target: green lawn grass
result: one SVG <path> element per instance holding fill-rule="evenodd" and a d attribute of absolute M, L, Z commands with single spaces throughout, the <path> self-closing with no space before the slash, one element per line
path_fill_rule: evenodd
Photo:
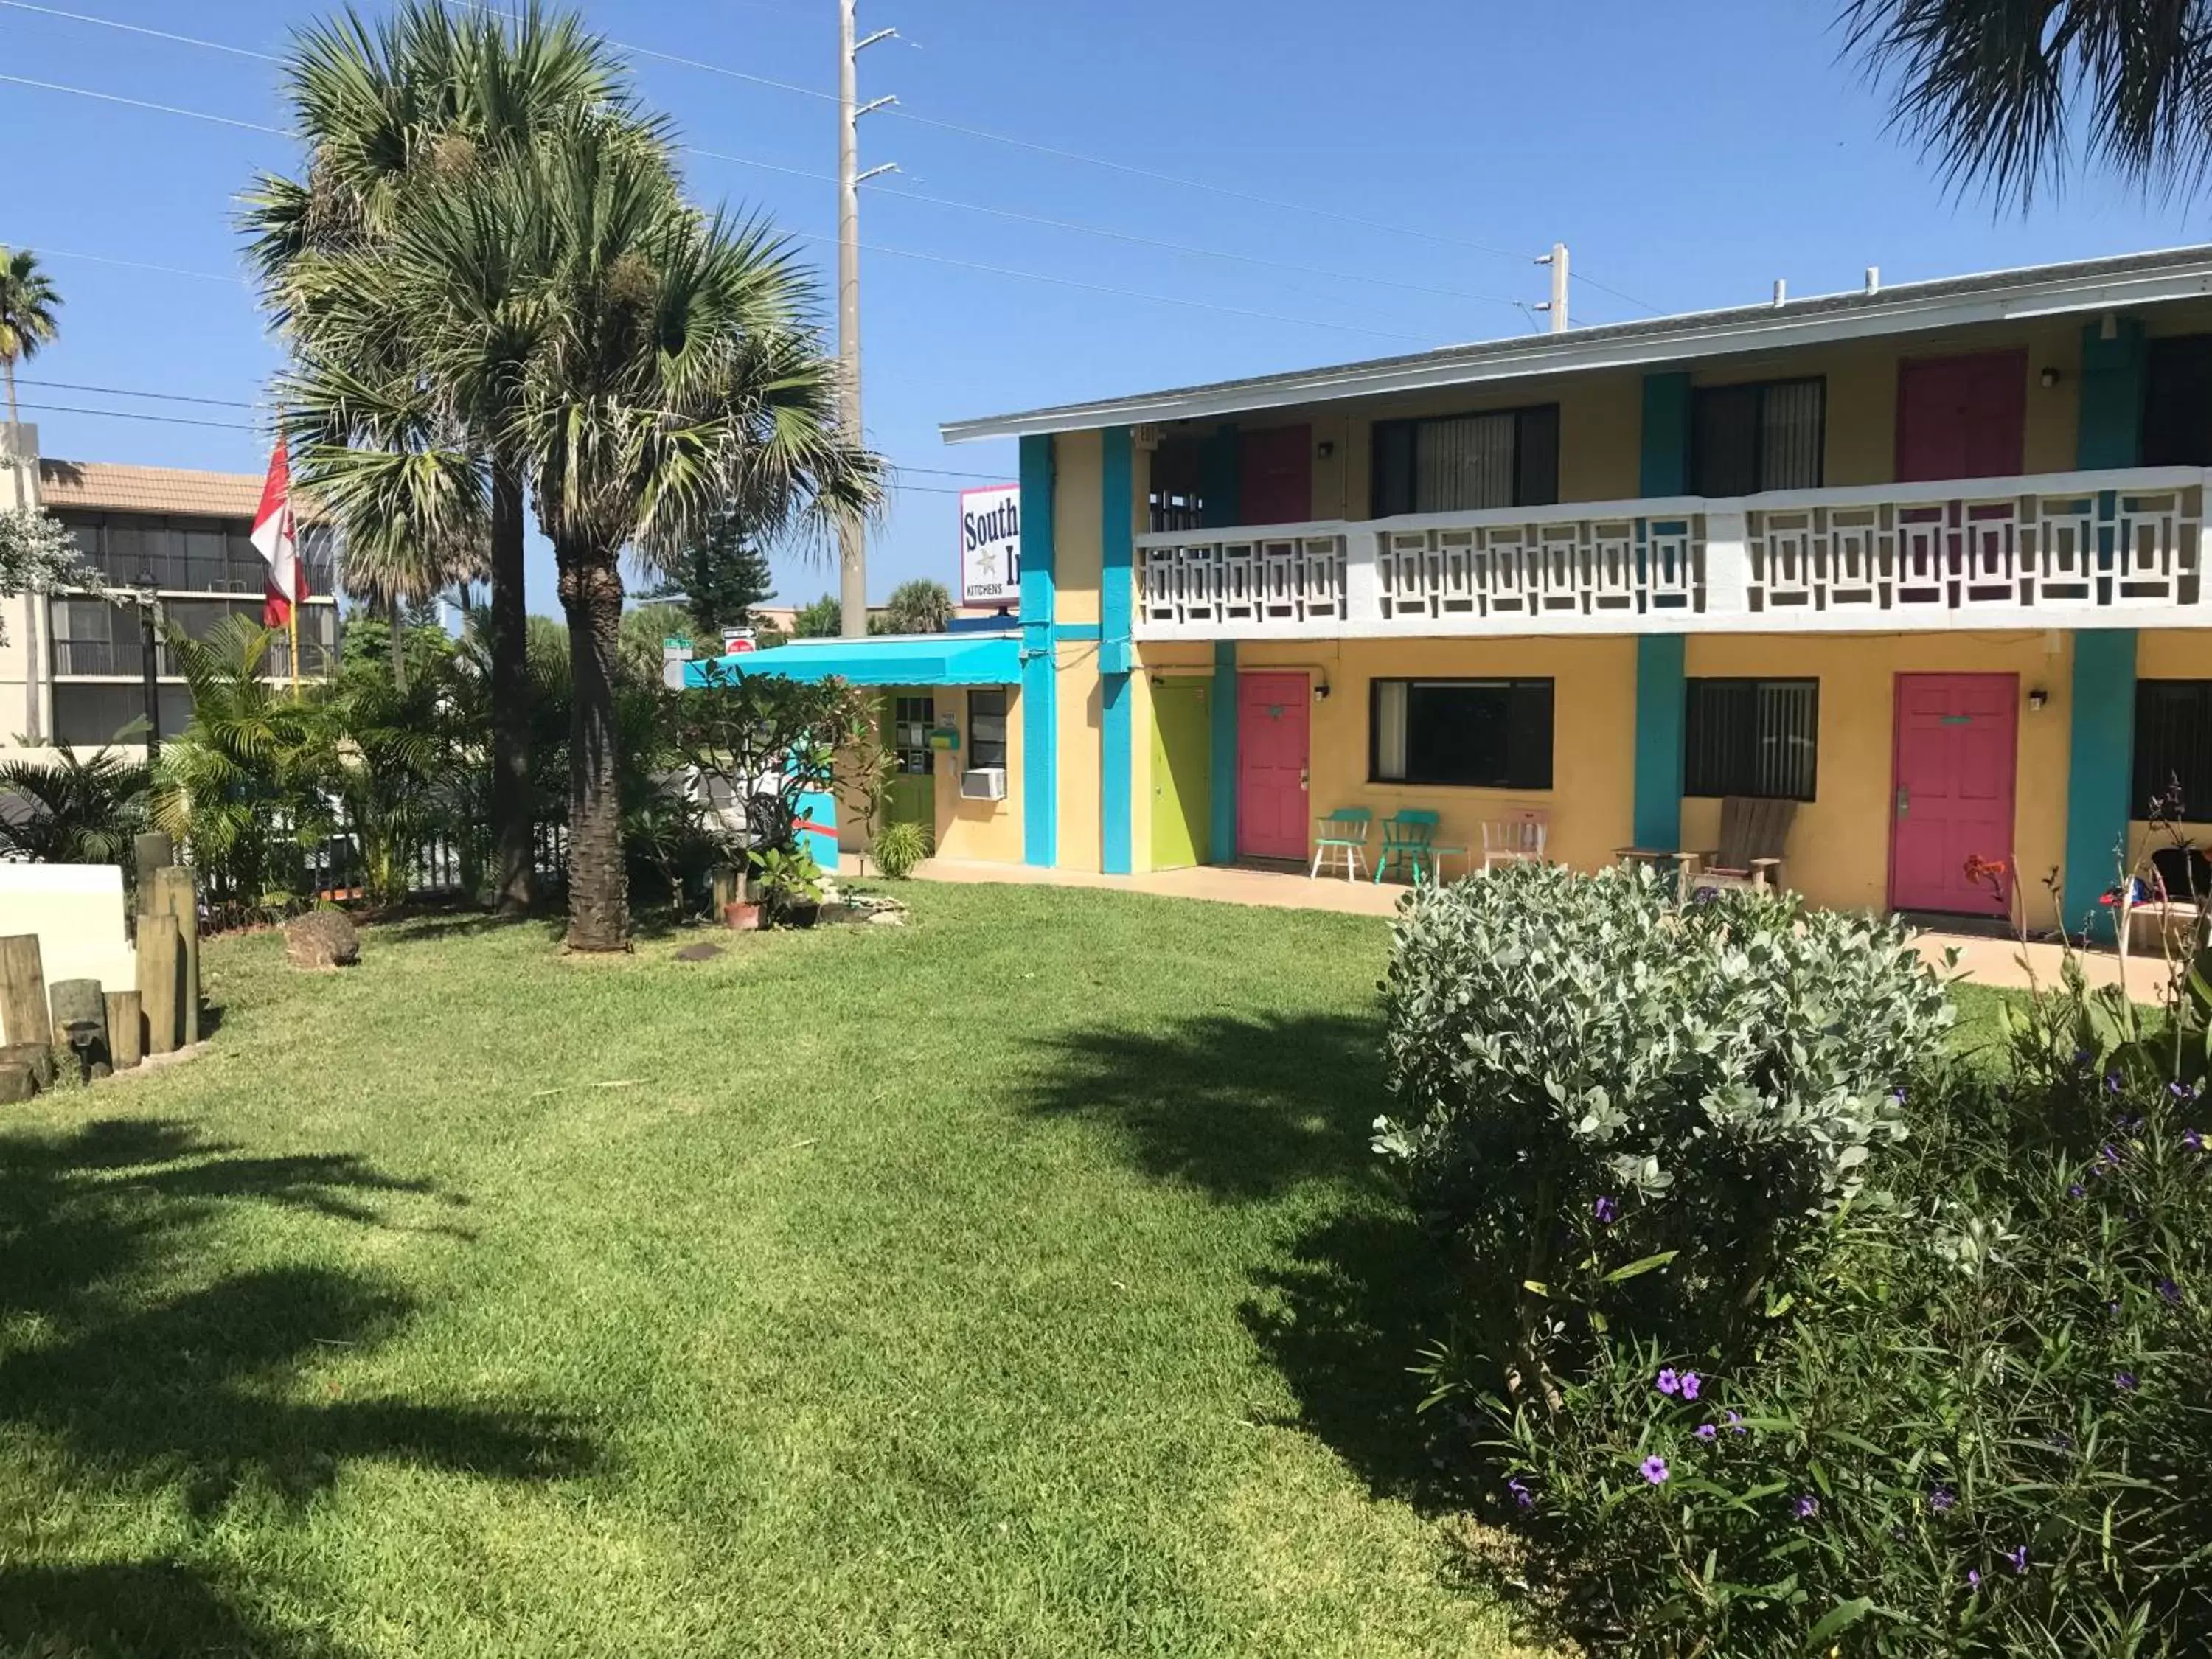
<path fill-rule="evenodd" d="M 210 943 L 207 975 L 223 1018 L 209 1052 L 160 1075 L 52 1096 L 0 1119 L 0 1655 L 1492 1655 L 1515 1651 L 1497 1605 L 1455 1568 L 1452 1494 L 1437 1490 L 1404 1368 L 1435 1323 L 1418 1237 L 1366 1149 L 1382 1100 L 1374 987 L 1388 927 L 1380 921 L 1011 887 L 911 887 L 916 925 L 661 939 L 623 962 L 560 961 L 544 925 L 433 921 L 369 931 L 362 966 L 340 975 L 290 974 L 272 935 Z M 696 937 L 715 937 L 728 954 L 702 964 L 672 960 Z"/>

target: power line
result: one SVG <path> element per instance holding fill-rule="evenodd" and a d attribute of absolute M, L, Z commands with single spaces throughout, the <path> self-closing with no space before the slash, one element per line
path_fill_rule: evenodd
<path fill-rule="evenodd" d="M 983 273 L 1073 288 L 1087 291 L 1248 318 L 1422 343 L 1425 337 L 1231 306 L 970 261 L 932 253 L 874 244 L 861 244 L 864 251 L 933 263 Z M 826 234 L 793 231 L 785 234 L 799 239 L 822 241 L 836 240 Z"/>
<path fill-rule="evenodd" d="M 252 402 L 149 391 L 24 378 L 18 380 L 19 385 L 74 392 L 252 410 L 262 406 Z"/>
<path fill-rule="evenodd" d="M 165 416 L 142 412 L 94 409 L 73 406 L 26 403 L 20 405 L 22 409 L 42 413 L 64 413 L 178 425 L 253 432 L 260 429 L 252 424 L 215 421 L 201 418 Z"/>
<path fill-rule="evenodd" d="M 241 276 L 228 276 L 57 248 L 40 244 L 36 250 L 44 257 L 73 259 L 128 269 L 232 284 L 247 285 L 247 279 Z"/>
<path fill-rule="evenodd" d="M 175 115 L 290 139 L 296 136 L 285 130 L 202 112 L 62 84 L 10 75 L 0 74 L 0 82 L 80 96 L 101 101 Z"/>
<path fill-rule="evenodd" d="M 1571 272 L 1572 279 L 1605 292 L 1656 315 L 1665 315 L 1662 308 L 1628 294 L 1619 289 L 1589 276 L 1579 270 Z"/>
<path fill-rule="evenodd" d="M 1259 256 L 1172 241 L 1117 229 L 877 185 L 878 195 L 985 215 L 1127 242 L 1177 253 L 1230 261 L 1313 277 L 1365 283 L 1428 295 L 1512 306 L 1524 303 L 1501 297 L 1406 282 L 1370 274 L 1288 264 Z M 687 145 L 687 152 L 706 158 L 825 183 L 836 182 L 830 174 Z"/>
<path fill-rule="evenodd" d="M 10 9 L 105 27 L 176 43 L 185 44 L 237 56 L 273 63 L 281 61 L 276 55 L 111 19 L 29 3 L 29 0 L 0 0 L 0 4 Z"/>

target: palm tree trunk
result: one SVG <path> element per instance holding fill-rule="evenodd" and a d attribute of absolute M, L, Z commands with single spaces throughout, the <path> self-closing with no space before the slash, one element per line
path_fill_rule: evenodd
<path fill-rule="evenodd" d="M 394 690 L 404 693 L 407 683 L 405 655 L 405 627 L 404 602 L 398 589 L 395 586 L 389 595 L 390 650 L 390 664 Z"/>
<path fill-rule="evenodd" d="M 511 464 L 495 463 L 492 483 L 488 617 L 492 762 L 490 817 L 496 843 L 495 909 L 507 915 L 529 908 L 536 895 L 529 757 L 527 633 L 525 586 L 525 521 L 522 478 Z"/>
<path fill-rule="evenodd" d="M 568 874 L 569 913 L 567 947 L 578 951 L 608 951 L 629 949 L 627 891 L 622 847 L 615 694 L 623 590 L 617 549 L 556 546 L 560 596 L 568 627 L 573 682 Z"/>

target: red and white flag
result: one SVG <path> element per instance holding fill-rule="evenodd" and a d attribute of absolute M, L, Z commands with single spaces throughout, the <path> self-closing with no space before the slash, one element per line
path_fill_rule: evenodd
<path fill-rule="evenodd" d="M 283 627 L 289 622 L 294 605 L 307 597 L 304 573 L 299 556 L 295 518 L 289 497 L 288 453 L 281 441 L 272 454 L 260 502 L 252 524 L 251 540 L 270 567 L 264 583 L 264 626 Z"/>

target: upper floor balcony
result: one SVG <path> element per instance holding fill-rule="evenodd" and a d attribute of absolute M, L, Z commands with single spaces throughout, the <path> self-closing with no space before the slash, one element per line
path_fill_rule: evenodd
<path fill-rule="evenodd" d="M 1729 498 L 1683 496 L 1272 526 L 1160 531 L 1136 538 L 1134 635 L 1139 641 L 1717 632 L 1878 632 L 2002 628 L 2212 627 L 2199 562 L 2208 470 L 2163 467 L 1776 491 Z"/>

